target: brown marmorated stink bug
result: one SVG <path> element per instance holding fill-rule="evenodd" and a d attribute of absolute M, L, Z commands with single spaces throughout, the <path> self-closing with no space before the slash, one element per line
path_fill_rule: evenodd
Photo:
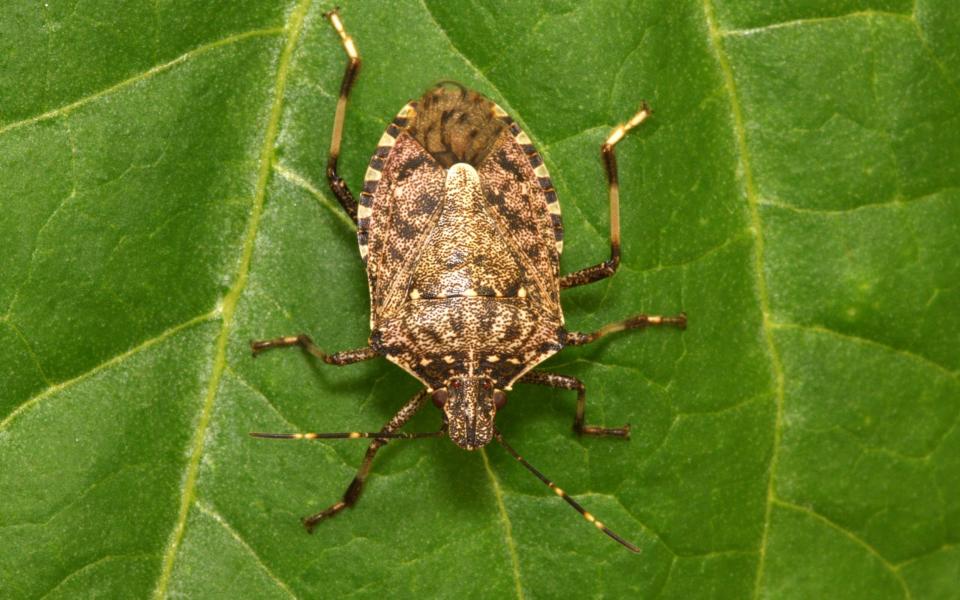
<path fill-rule="evenodd" d="M 356 503 L 377 452 L 388 440 L 447 436 L 462 449 L 475 450 L 495 439 L 505 450 L 601 531 L 635 553 L 640 549 L 613 532 L 517 453 L 501 436 L 493 420 L 516 382 L 577 391 L 578 396 L 573 428 L 577 434 L 629 438 L 629 426 L 611 428 L 585 425 L 585 386 L 577 378 L 533 369 L 565 346 L 579 346 L 615 332 L 667 324 L 685 328 L 686 316 L 637 315 L 588 333 L 565 330 L 559 291 L 613 276 L 620 262 L 619 196 L 614 146 L 652 113 L 645 104 L 625 125 L 616 126 L 601 147 L 609 188 L 611 256 L 604 262 L 560 277 L 559 266 L 563 235 L 558 200 L 543 160 L 512 118 L 489 99 L 456 83 L 444 82 L 403 107 L 382 136 L 367 169 L 359 204 L 336 171 L 348 97 L 361 63 L 358 52 L 335 10 L 326 15 L 339 37 L 349 59 L 336 108 L 327 171 L 330 188 L 356 224 L 360 253 L 366 264 L 371 302 L 371 331 L 368 347 L 327 354 L 305 334 L 251 342 L 254 354 L 270 348 L 299 346 L 328 364 L 342 366 L 384 355 L 427 386 L 406 403 L 379 432 L 305 433 L 251 433 L 256 437 L 311 440 L 372 438 L 362 464 L 340 501 L 302 521 L 309 532 L 321 521 Z M 429 400 L 443 412 L 443 427 L 437 432 L 405 433 L 397 431 Z"/>

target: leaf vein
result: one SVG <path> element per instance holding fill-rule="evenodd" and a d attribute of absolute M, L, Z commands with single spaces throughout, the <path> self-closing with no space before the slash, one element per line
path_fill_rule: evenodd
<path fill-rule="evenodd" d="M 639 275 L 657 273 L 663 271 L 674 269 L 684 269 L 696 263 L 706 259 L 717 253 L 721 252 L 727 248 L 740 242 L 753 237 L 749 229 L 732 236 L 720 243 L 703 251 L 699 254 L 693 257 L 674 263 L 663 263 L 655 265 L 651 267 L 637 269 L 622 263 L 620 268 L 633 272 Z"/>
<path fill-rule="evenodd" d="M 114 356 L 78 375 L 72 378 L 50 386 L 23 402 L 4 418 L 0 423 L 0 431 L 4 431 L 15 418 L 44 399 L 54 394 L 81 382 L 106 369 L 111 367 L 144 350 L 165 340 L 179 332 L 192 326 L 213 319 L 219 313 L 215 310 L 190 319 L 184 322 L 174 326 L 122 353 Z"/>
<path fill-rule="evenodd" d="M 945 551 L 951 551 L 960 546 L 958 543 L 944 543 L 937 547 L 913 557 L 904 560 L 896 564 L 894 568 L 899 570 L 917 561 L 928 557 L 934 554 Z"/>
<path fill-rule="evenodd" d="M 738 400 L 733 403 L 710 409 L 689 411 L 678 411 L 675 416 L 675 420 L 681 420 L 711 415 L 717 415 L 735 411 L 745 406 L 766 398 L 771 394 L 773 390 L 766 390 L 764 392 Z"/>
<path fill-rule="evenodd" d="M 308 430 L 308 428 L 291 422 L 276 406 L 265 393 L 228 365 L 224 368 L 237 382 L 251 391 L 261 400 L 266 404 L 268 408 L 284 422 L 289 427 L 291 432 L 303 432 Z M 348 471 L 355 469 L 355 466 L 350 464 L 338 454 L 330 443 L 323 443 L 327 440 L 313 440 L 314 444 L 322 447 L 329 460 L 337 463 Z M 379 474 L 371 474 L 371 480 L 373 475 Z"/>
<path fill-rule="evenodd" d="M 16 305 L 19 295 L 24 287 L 32 279 L 36 266 L 36 260 L 41 249 L 40 241 L 45 230 L 65 206 L 69 202 L 76 197 L 76 180 L 74 175 L 74 185 L 71 193 L 64 197 L 58 205 L 49 215 L 38 229 L 34 239 L 33 248 L 27 263 L 26 273 L 22 281 L 21 280 L 12 294 L 4 318 L 10 317 Z"/>
<path fill-rule="evenodd" d="M 250 382 L 233 368 L 229 364 L 225 366 L 225 371 L 240 384 L 252 392 L 266 404 L 270 410 L 284 422 L 288 426 L 294 431 L 299 431 L 301 427 L 293 423 L 281 412 L 277 408 L 265 393 Z"/>
<path fill-rule="evenodd" d="M 10 527 L 20 527 L 24 526 L 39 527 L 45 527 L 49 525 L 62 514 L 71 508 L 78 505 L 95 490 L 101 487 L 105 484 L 123 475 L 132 470 L 147 471 L 147 467 L 152 466 L 145 463 L 136 463 L 132 464 L 126 464 L 91 483 L 87 487 L 81 491 L 73 493 L 67 503 L 54 511 L 41 521 L 26 521 L 14 524 L 8 525 Z"/>
<path fill-rule="evenodd" d="M 898 208 L 917 203 L 939 199 L 942 194 L 954 191 L 960 190 L 960 187 L 948 186 L 936 191 L 908 198 L 898 196 L 890 200 L 860 204 L 856 206 L 835 209 L 806 207 L 799 206 L 777 200 L 760 199 L 759 204 L 766 207 L 772 207 L 797 213 L 832 216 L 847 214 L 866 209 L 893 207 Z"/>
<path fill-rule="evenodd" d="M 738 36 L 745 36 L 788 28 L 809 25 L 816 25 L 851 19 L 876 17 L 893 18 L 914 21 L 913 15 L 909 14 L 878 10 L 862 10 L 840 15 L 796 19 L 752 28 L 721 30 L 716 31 L 717 37 Z"/>
<path fill-rule="evenodd" d="M 610 498 L 619 505 L 626 514 L 632 519 L 646 532 L 651 535 L 675 558 L 682 557 L 681 553 L 671 546 L 658 531 L 649 526 L 641 519 L 628 507 L 624 504 L 619 495 L 613 494 L 607 494 L 599 492 L 580 493 L 580 497 L 589 495 L 594 496 L 606 496 Z"/>
<path fill-rule="evenodd" d="M 799 505 L 777 498 L 772 501 L 782 508 L 806 515 L 824 524 L 838 532 L 866 550 L 887 570 L 891 573 L 900 586 L 905 598 L 910 599 L 911 595 L 908 586 L 895 565 L 890 562 L 873 546 L 858 535 L 809 507 Z"/>
<path fill-rule="evenodd" d="M 929 358 L 906 349 L 898 348 L 887 343 L 853 334 L 840 332 L 822 325 L 775 322 L 770 325 L 775 329 L 798 329 L 815 333 L 826 334 L 863 344 L 873 345 L 920 363 L 927 367 L 935 370 L 942 375 L 955 381 L 959 380 L 957 372 L 951 370 L 946 366 Z"/>
<path fill-rule="evenodd" d="M 350 219 L 339 205 L 336 205 L 323 194 L 305 177 L 287 167 L 282 162 L 278 162 L 273 165 L 274 171 L 284 179 L 296 186 L 301 188 L 306 191 L 311 195 L 325 208 L 330 210 L 336 217 L 347 225 L 352 231 L 356 231 L 356 224 Z"/>
<path fill-rule="evenodd" d="M 732 125 L 735 137 L 741 182 L 747 205 L 750 224 L 754 235 L 754 270 L 757 299 L 762 318 L 761 323 L 762 335 L 770 361 L 771 373 L 774 379 L 774 397 L 775 411 L 772 449 L 769 463 L 763 529 L 758 550 L 758 561 L 754 584 L 754 597 L 758 597 L 760 592 L 768 542 L 773 501 L 775 497 L 775 480 L 782 428 L 784 393 L 784 373 L 779 353 L 773 338 L 766 278 L 764 272 L 764 245 L 763 226 L 758 207 L 758 194 L 755 186 L 746 136 L 746 129 L 732 68 L 723 47 L 722 32 L 718 29 L 713 10 L 712 0 L 703 0 L 703 7 L 708 36 L 707 42 L 715 56 L 729 99 Z"/>
<path fill-rule="evenodd" d="M 935 53 L 931 47 L 923 31 L 916 14 L 916 7 L 915 5 L 912 20 L 915 33 L 924 51 L 940 72 L 946 82 L 953 91 L 960 97 L 960 88 L 955 80 L 951 75 L 949 70 L 939 57 Z"/>
<path fill-rule="evenodd" d="M 252 556 L 265 574 L 280 588 L 291 598 L 298 598 L 280 578 L 278 578 L 253 549 L 231 525 L 216 511 L 205 503 L 198 500 L 195 504 L 200 511 L 208 516 L 218 523 L 247 553 Z"/>
<path fill-rule="evenodd" d="M 264 36 L 275 35 L 283 32 L 283 28 L 275 27 L 248 31 L 228 36 L 222 39 L 199 46 L 165 63 L 160 64 L 111 85 L 103 89 L 46 112 L 0 126 L 0 135 L 19 128 L 56 117 L 64 116 L 85 105 L 168 70 L 177 65 L 185 62 L 191 58 L 215 49 L 224 46 L 250 38 Z"/>
<path fill-rule="evenodd" d="M 308 10 L 313 0 L 300 0 L 292 10 L 285 26 L 286 40 L 279 57 L 274 91 L 260 155 L 258 175 L 251 211 L 244 236 L 236 279 L 223 300 L 222 325 L 216 344 L 214 360 L 209 383 L 194 435 L 189 447 L 191 455 L 184 472 L 179 511 L 163 557 L 160 574 L 153 595 L 156 599 L 165 597 L 178 550 L 184 534 L 189 509 L 194 500 L 194 493 L 207 432 L 212 415 L 214 403 L 226 362 L 226 349 L 235 311 L 241 295 L 246 285 L 275 151 L 282 111 L 287 76 L 297 42 Z"/>
<path fill-rule="evenodd" d="M 125 555 L 106 555 L 86 564 L 70 573 L 62 579 L 39 599 L 42 600 L 48 597 L 70 580 L 84 572 L 102 563 L 117 560 L 128 560 L 133 559 L 137 560 L 151 558 L 155 555 L 149 554 L 129 554 Z"/>
<path fill-rule="evenodd" d="M 521 600 L 525 597 L 521 583 L 521 576 L 519 560 L 515 541 L 513 537 L 511 522 L 504 503 L 502 490 L 498 480 L 490 464 L 485 447 L 480 452 L 486 472 L 490 480 L 497 504 L 499 515 L 503 528 L 503 535 L 508 551 L 512 568 L 512 573 L 515 586 L 516 597 Z"/>
<path fill-rule="evenodd" d="M 575 138 L 583 136 L 588 137 L 595 135 L 599 138 L 601 134 L 606 135 L 616 127 L 605 124 L 590 126 L 578 131 L 544 144 L 540 149 L 543 150 L 549 150 L 555 146 L 565 143 Z"/>
<path fill-rule="evenodd" d="M 39 373 L 43 381 L 48 387 L 54 384 L 46 373 L 40 360 L 33 348 L 19 327 L 9 318 L 2 319 L 13 332 L 20 340 Z"/>

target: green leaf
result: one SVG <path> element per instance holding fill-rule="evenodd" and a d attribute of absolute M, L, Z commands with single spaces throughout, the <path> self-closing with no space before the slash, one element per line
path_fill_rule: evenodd
<path fill-rule="evenodd" d="M 518 386 L 498 422 L 510 443 L 602 520 L 644 550 L 634 556 L 589 526 L 498 447 L 467 454 L 445 439 L 390 443 L 378 456 L 361 502 L 306 536 L 298 518 L 337 501 L 364 456 L 363 442 L 277 442 L 248 438 L 248 431 L 337 431 L 378 429 L 417 388 L 417 382 L 384 360 L 335 369 L 292 350 L 250 358 L 247 340 L 308 331 L 328 351 L 363 346 L 369 331 L 366 281 L 352 228 L 325 185 L 326 152 L 345 56 L 317 1 L 226 3 L 15 3 L 0 18 L 0 274 L 0 597 L 497 597 L 960 598 L 960 90 L 960 6 L 948 0 L 545 2 L 350 2 L 341 12 L 365 59 L 346 118 L 342 173 L 356 191 L 379 135 L 403 103 L 439 79 L 456 79 L 491 96 L 517 118 L 542 151 L 560 194 L 566 229 L 565 272 L 598 262 L 606 255 L 608 217 L 599 143 L 646 98 L 657 113 L 619 146 L 625 263 L 613 279 L 564 293 L 569 327 L 588 330 L 638 312 L 690 315 L 688 331 L 650 330 L 563 352 L 544 366 L 586 382 L 590 422 L 633 426 L 632 441 L 578 438 L 570 432 L 575 394 Z M 435 429 L 439 414 L 428 407 L 407 429 Z"/>

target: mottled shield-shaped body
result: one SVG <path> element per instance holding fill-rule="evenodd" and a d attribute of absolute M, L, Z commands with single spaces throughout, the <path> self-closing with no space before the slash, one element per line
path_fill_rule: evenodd
<path fill-rule="evenodd" d="M 367 170 L 358 213 L 358 240 L 367 268 L 371 305 L 371 346 L 435 390 L 452 376 L 488 377 L 504 390 L 525 372 L 561 348 L 563 318 L 559 300 L 559 260 L 562 249 L 562 227 L 558 201 L 544 163 L 526 135 L 502 109 L 484 96 L 457 86 L 439 86 L 403 108 L 385 132 Z"/>

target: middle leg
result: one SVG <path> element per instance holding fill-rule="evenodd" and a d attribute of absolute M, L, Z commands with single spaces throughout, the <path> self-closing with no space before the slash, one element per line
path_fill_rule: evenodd
<path fill-rule="evenodd" d="M 641 329 L 651 326 L 673 325 L 682 330 L 686 329 L 687 321 L 686 313 L 681 313 L 675 316 L 645 315 L 636 315 L 624 320 L 608 324 L 593 332 L 586 332 L 566 331 L 564 335 L 564 346 L 576 346 L 588 344 L 610 334 L 628 330 Z"/>
<path fill-rule="evenodd" d="M 527 373 L 517 380 L 521 383 L 536 384 L 560 389 L 577 390 L 577 404 L 573 428 L 578 435 L 583 434 L 597 436 L 611 436 L 625 438 L 629 438 L 630 424 L 621 427 L 611 428 L 588 425 L 584 424 L 585 416 L 585 386 L 579 379 L 569 376 L 549 372 L 533 370 Z"/>
<path fill-rule="evenodd" d="M 299 346 L 328 364 L 342 366 L 371 359 L 380 355 L 369 346 L 357 349 L 342 351 L 331 354 L 327 353 L 317 346 L 307 334 L 300 334 L 293 336 L 288 336 L 267 340 L 258 340 L 250 342 L 254 358 L 261 352 L 269 349 Z"/>

